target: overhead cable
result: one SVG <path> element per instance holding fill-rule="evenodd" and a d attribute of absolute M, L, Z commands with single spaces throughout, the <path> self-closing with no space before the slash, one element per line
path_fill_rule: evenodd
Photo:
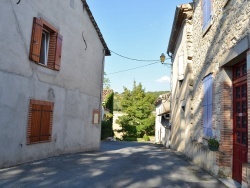
<path fill-rule="evenodd" d="M 108 74 L 106 75 L 115 74 L 128 71 L 137 69 L 148 66 L 158 63 L 160 62 L 155 62 L 153 63 L 152 63 L 145 65 L 133 68 L 119 71 L 110 73 L 106 73 Z"/>
<path fill-rule="evenodd" d="M 158 61 L 158 62 L 161 60 L 144 60 L 138 59 L 127 57 L 123 55 L 121 55 L 111 50 L 110 49 L 111 52 L 123 58 L 135 61 L 142 61 L 146 62 L 155 61 L 153 62 Z M 165 59 L 169 59 L 171 58 L 167 58 Z"/>

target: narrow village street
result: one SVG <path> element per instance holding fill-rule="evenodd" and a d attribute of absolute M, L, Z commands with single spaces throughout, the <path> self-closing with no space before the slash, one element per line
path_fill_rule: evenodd
<path fill-rule="evenodd" d="M 102 142 L 100 151 L 86 152 L 81 153 L 64 155 L 36 161 L 10 168 L 0 169 L 0 187 L 93 187 L 139 187 L 143 188 L 148 187 L 182 187 L 191 188 L 198 187 L 221 188 L 225 186 L 216 179 L 205 172 L 198 167 L 191 163 L 181 154 L 165 148 L 160 145 L 149 143 L 125 142 L 116 142 Z"/>

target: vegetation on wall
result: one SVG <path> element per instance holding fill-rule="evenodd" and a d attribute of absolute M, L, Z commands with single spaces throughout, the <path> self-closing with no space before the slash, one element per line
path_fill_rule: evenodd
<path fill-rule="evenodd" d="M 113 127 L 112 129 L 113 119 L 113 109 L 114 93 L 112 92 L 106 96 L 102 104 L 104 108 L 110 109 L 109 110 L 109 114 L 107 114 L 105 119 L 101 122 L 101 140 L 102 140 L 108 137 L 112 137 L 114 136 Z"/>

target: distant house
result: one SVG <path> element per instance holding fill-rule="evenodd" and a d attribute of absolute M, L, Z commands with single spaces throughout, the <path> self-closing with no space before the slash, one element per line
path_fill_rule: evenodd
<path fill-rule="evenodd" d="M 167 52 L 172 58 L 173 66 L 171 100 L 171 123 L 172 127 L 171 134 L 171 147 L 179 151 L 183 152 L 196 163 L 211 173 L 218 177 L 230 177 L 242 184 L 242 187 L 250 187 L 250 153 L 249 146 L 250 142 L 249 115 L 248 116 L 250 100 L 248 91 L 250 90 L 249 80 L 250 55 L 250 34 L 249 22 L 250 10 L 250 1 L 230 0 L 222 0 L 218 1 L 208 0 L 194 0 L 193 3 L 180 5 L 176 9 L 172 30 Z M 215 137 L 220 143 L 218 151 L 210 151 L 208 145 L 208 140 Z"/>
<path fill-rule="evenodd" d="M 167 147 L 167 148 L 170 147 L 170 135 L 171 131 L 170 118 L 170 93 L 165 93 L 167 94 L 163 94 L 158 97 L 155 103 L 156 110 L 155 129 L 155 141 L 156 143 L 160 143 Z"/>
<path fill-rule="evenodd" d="M 13 1 L 0 1 L 0 21 L 1 25 L 0 34 L 0 123 L 1 130 L 0 135 L 0 168 L 18 164 L 28 161 L 66 153 L 98 149 L 100 145 L 101 120 L 100 115 L 101 108 L 102 84 L 104 69 L 104 62 L 105 56 L 109 56 L 110 52 L 96 23 L 86 1 L 75 0 L 65 1 L 57 0 L 49 1 L 34 0 L 30 1 L 21 1 L 18 5 Z"/>

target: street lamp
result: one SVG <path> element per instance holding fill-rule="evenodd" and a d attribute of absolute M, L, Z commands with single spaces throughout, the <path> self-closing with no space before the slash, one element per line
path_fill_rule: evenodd
<path fill-rule="evenodd" d="M 163 52 L 160 57 L 160 60 L 162 64 L 163 64 L 165 60 L 165 56 Z"/>

